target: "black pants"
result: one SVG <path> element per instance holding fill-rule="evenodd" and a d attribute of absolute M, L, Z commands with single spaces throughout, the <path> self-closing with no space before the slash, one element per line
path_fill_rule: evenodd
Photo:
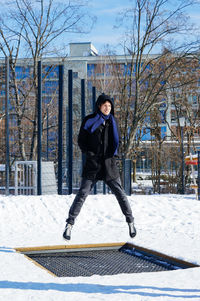
<path fill-rule="evenodd" d="M 97 180 L 89 180 L 83 177 L 80 188 L 71 206 L 69 211 L 69 215 L 66 221 L 67 222 L 73 225 L 77 216 L 79 214 L 83 204 L 86 198 L 95 184 Z M 106 182 L 113 194 L 115 194 L 121 209 L 126 218 L 126 222 L 131 223 L 129 222 L 133 222 L 133 220 L 132 211 L 128 201 L 127 197 L 123 188 L 122 187 L 121 183 L 120 178 Z"/>

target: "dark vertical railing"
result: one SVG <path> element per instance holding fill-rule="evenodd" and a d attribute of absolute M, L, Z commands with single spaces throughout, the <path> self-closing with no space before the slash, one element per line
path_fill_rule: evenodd
<path fill-rule="evenodd" d="M 73 78 L 73 74 L 72 70 L 68 70 L 68 193 L 71 194 L 72 194 L 73 175 Z"/>
<path fill-rule="evenodd" d="M 95 112 L 96 106 L 96 88 L 94 85 L 92 88 L 92 104 L 93 108 L 92 106 L 93 112 Z"/>
<path fill-rule="evenodd" d="M 200 151 L 198 151 L 198 200 L 200 200 Z"/>
<path fill-rule="evenodd" d="M 103 184 L 103 194 L 106 194 L 106 185 L 104 181 Z"/>
<path fill-rule="evenodd" d="M 37 194 L 40 195 L 42 194 L 41 177 L 41 157 L 42 147 L 41 143 L 42 131 L 42 68 L 41 61 L 39 61 L 38 64 L 38 93 L 37 106 L 38 124 L 37 146 Z"/>
<path fill-rule="evenodd" d="M 8 195 L 9 195 L 9 166 L 10 162 L 9 157 L 10 157 L 9 144 L 9 57 L 6 57 L 5 60 L 5 89 L 6 87 L 5 94 L 5 108 L 6 118 L 5 122 L 6 138 L 6 154 L 5 175 L 6 179 L 5 194 Z"/>
<path fill-rule="evenodd" d="M 96 87 L 93 86 L 92 89 L 92 100 L 93 108 L 93 112 L 95 112 L 96 108 Z M 97 194 L 97 188 L 95 183 L 94 188 L 94 194 Z"/>
<path fill-rule="evenodd" d="M 81 118 L 82 122 L 85 116 L 85 79 L 81 79 Z M 85 161 L 85 156 L 86 155 L 82 154 L 82 169 Z"/>
<path fill-rule="evenodd" d="M 48 157 L 49 153 L 49 118 L 48 107 L 47 110 L 47 118 L 46 116 L 47 120 L 46 118 L 47 122 L 46 125 L 47 129 L 46 144 L 46 158 L 47 162 L 49 159 L 49 155 Z"/>
<path fill-rule="evenodd" d="M 63 65 L 60 65 L 59 68 L 59 90 L 58 109 L 58 194 L 61 195 L 62 195 L 62 177 L 63 171 L 62 173 L 63 167 L 62 169 L 63 145 L 63 69 Z"/>
<path fill-rule="evenodd" d="M 84 119 L 85 115 L 85 79 L 81 79 L 81 116 L 82 120 Z"/>
<path fill-rule="evenodd" d="M 181 126 L 181 194 L 185 194 L 185 180 L 184 169 L 185 171 L 184 164 L 185 166 L 184 159 L 184 128 L 185 127 Z"/>
<path fill-rule="evenodd" d="M 132 189 L 131 182 L 132 166 L 132 161 L 129 159 L 123 159 L 123 173 L 124 185 L 124 189 L 127 195 L 131 195 Z"/>

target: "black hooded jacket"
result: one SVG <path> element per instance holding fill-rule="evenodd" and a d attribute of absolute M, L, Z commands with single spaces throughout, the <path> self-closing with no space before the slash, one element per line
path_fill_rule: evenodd
<path fill-rule="evenodd" d="M 119 173 L 118 168 L 116 164 L 116 156 L 114 156 L 113 134 L 113 130 L 111 121 L 107 120 L 104 124 L 100 125 L 93 133 L 89 133 L 84 127 L 87 120 L 92 118 L 96 116 L 99 111 L 99 106 L 105 102 L 105 101 L 109 101 L 111 104 L 111 113 L 114 117 L 114 106 L 112 101 L 109 96 L 103 94 L 98 97 L 96 104 L 96 112 L 85 117 L 82 123 L 78 137 L 78 144 L 82 152 L 86 154 L 86 158 L 82 174 L 83 177 L 92 180 L 103 180 L 108 181 L 119 177 Z M 117 125 L 116 118 L 115 120 Z M 119 129 L 118 132 L 119 135 Z"/>

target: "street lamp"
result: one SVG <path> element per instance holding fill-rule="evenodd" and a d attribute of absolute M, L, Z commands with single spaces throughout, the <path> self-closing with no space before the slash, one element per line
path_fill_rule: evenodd
<path fill-rule="evenodd" d="M 181 117 L 180 116 L 179 121 L 181 132 L 181 194 L 185 194 L 185 187 L 184 166 L 184 131 L 185 121 L 185 117 Z"/>
<path fill-rule="evenodd" d="M 143 173 L 145 173 L 145 157 L 142 157 L 143 165 Z"/>

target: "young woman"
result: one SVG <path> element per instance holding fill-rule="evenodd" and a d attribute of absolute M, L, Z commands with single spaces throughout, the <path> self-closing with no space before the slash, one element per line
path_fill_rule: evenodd
<path fill-rule="evenodd" d="M 120 207 L 125 217 L 129 227 L 129 233 L 132 238 L 136 235 L 136 230 L 134 226 L 134 220 L 131 208 L 124 190 L 122 187 L 118 168 L 116 164 L 116 157 L 118 152 L 120 137 L 116 118 L 114 116 L 114 106 L 109 96 L 103 94 L 98 97 L 96 104 L 96 112 L 85 117 L 82 123 L 78 137 L 78 144 L 82 152 L 86 154 L 86 159 L 82 174 L 82 179 L 80 188 L 71 206 L 66 222 L 67 222 L 63 235 L 64 239 L 70 240 L 71 236 L 71 230 L 86 198 L 95 184 L 99 180 L 103 180 L 109 187 L 118 200 Z"/>

